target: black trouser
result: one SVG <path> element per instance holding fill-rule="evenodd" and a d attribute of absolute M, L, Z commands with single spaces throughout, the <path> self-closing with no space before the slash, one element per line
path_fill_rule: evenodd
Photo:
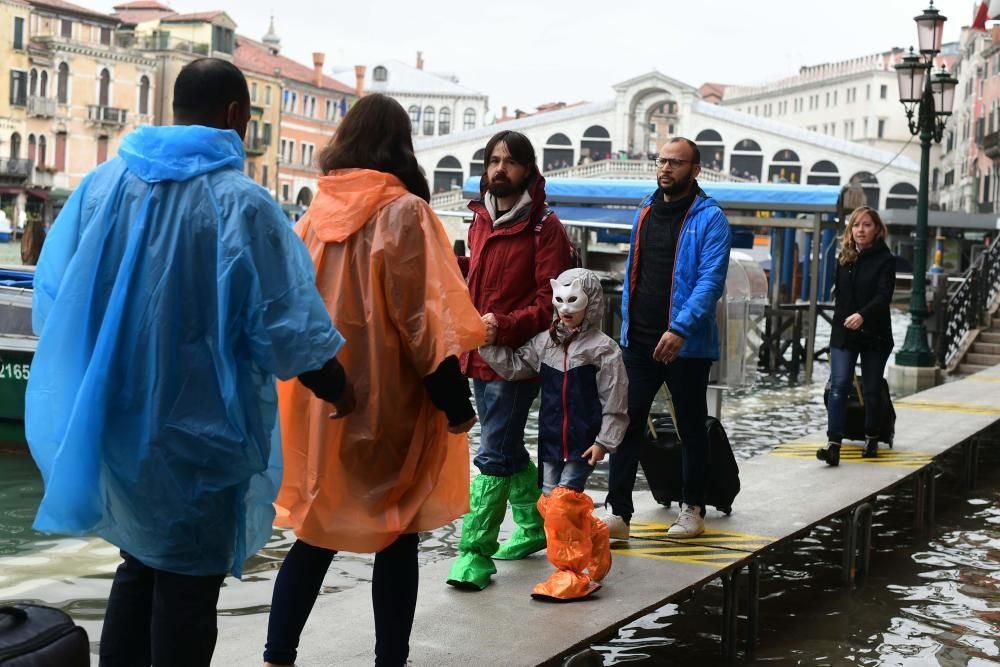
<path fill-rule="evenodd" d="M 409 650 L 409 639 L 415 611 L 418 587 L 417 534 L 405 534 L 375 556 L 372 589 L 376 637 L 375 654 L 377 667 L 399 667 L 405 664 Z M 280 569 L 275 583 L 269 619 L 264 661 L 289 666 L 295 662 L 300 635 L 317 597 L 324 578 L 336 552 L 310 545 L 298 539 L 289 551 Z"/>
<path fill-rule="evenodd" d="M 605 503 L 611 507 L 611 511 L 629 521 L 634 511 L 632 495 L 650 409 L 656 394 L 665 382 L 670 391 L 677 418 L 677 429 L 682 442 L 682 502 L 705 509 L 708 453 L 707 418 L 707 391 L 712 359 L 680 357 L 668 364 L 655 361 L 652 356 L 653 348 L 633 344 L 622 350 L 629 381 L 628 394 L 628 407 L 630 423 L 622 443 L 610 457 L 609 488 Z"/>
<path fill-rule="evenodd" d="M 117 569 L 107 606 L 99 650 L 101 667 L 137 667 L 183 665 L 187 667 L 209 667 L 217 639 L 217 621 L 216 610 L 220 589 L 225 575 L 200 576 L 179 574 L 149 567 L 122 550 L 123 563 Z"/>

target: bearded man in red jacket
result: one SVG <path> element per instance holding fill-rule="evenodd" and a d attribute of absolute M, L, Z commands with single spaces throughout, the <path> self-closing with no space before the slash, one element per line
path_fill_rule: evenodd
<path fill-rule="evenodd" d="M 535 150 L 527 137 L 515 131 L 500 131 L 485 146 L 486 171 L 481 182 L 481 197 L 468 205 L 475 215 L 469 231 L 469 257 L 458 258 L 473 300 L 487 327 L 487 343 L 517 348 L 551 325 L 553 316 L 551 281 L 571 265 L 571 246 L 563 226 L 545 202 L 545 181 L 537 168 Z M 458 557 L 449 574 L 448 583 L 461 589 L 483 590 L 496 570 L 493 559 L 517 560 L 546 547 L 543 523 L 536 506 L 539 494 L 538 472 L 524 445 L 524 429 L 530 409 L 539 389 L 537 380 L 504 382 L 474 350 L 462 357 L 462 371 L 473 380 L 474 395 L 481 428 L 480 446 L 474 461 L 481 474 L 472 480 L 470 491 L 470 511 L 464 519 Z M 517 527 L 512 536 L 500 547 L 497 539 L 509 500 Z"/>

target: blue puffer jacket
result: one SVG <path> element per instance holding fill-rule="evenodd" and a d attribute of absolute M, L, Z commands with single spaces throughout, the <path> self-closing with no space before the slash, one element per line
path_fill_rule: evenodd
<path fill-rule="evenodd" d="M 719 355 L 719 337 L 716 319 L 716 304 L 724 290 L 728 268 L 731 240 L 729 224 L 719 204 L 697 187 L 697 195 L 682 224 L 676 248 L 670 304 L 669 328 L 686 338 L 680 353 L 681 357 L 718 359 Z M 631 233 L 629 255 L 626 263 L 622 302 L 622 324 L 620 342 L 623 347 L 629 347 L 629 306 L 637 278 L 640 254 L 640 230 L 649 213 L 655 192 L 645 199 L 635 216 Z"/>

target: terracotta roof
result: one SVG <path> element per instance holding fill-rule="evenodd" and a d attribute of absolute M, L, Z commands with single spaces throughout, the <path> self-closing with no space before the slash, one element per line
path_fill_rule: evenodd
<path fill-rule="evenodd" d="M 205 12 L 182 14 L 177 14 L 164 18 L 162 22 L 167 23 L 196 22 L 207 21 L 211 21 L 220 16 L 226 13 L 221 10 L 214 10 Z"/>
<path fill-rule="evenodd" d="M 109 23 L 117 23 L 117 19 L 96 11 L 62 0 L 29 0 L 29 4 L 33 6 L 52 10 L 57 12 L 61 11 L 89 17 L 102 20 Z"/>
<path fill-rule="evenodd" d="M 172 12 L 175 11 L 168 6 L 161 3 L 156 0 L 134 0 L 133 2 L 129 2 L 117 5 L 112 8 L 116 10 L 147 10 L 154 9 Z"/>
<path fill-rule="evenodd" d="M 279 54 L 273 54 L 266 45 L 241 35 L 237 35 L 237 44 L 234 55 L 234 64 L 243 69 L 273 76 L 276 69 L 280 69 L 280 76 L 314 86 L 314 71 L 312 67 L 300 63 Z M 355 94 L 355 89 L 331 77 L 324 74 L 322 78 L 322 88 L 328 89 L 347 94 Z"/>

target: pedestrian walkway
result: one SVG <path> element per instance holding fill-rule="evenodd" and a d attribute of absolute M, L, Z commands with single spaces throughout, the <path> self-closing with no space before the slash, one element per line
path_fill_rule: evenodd
<path fill-rule="evenodd" d="M 933 485 L 933 460 L 1000 422 L 1000 365 L 898 401 L 894 449 L 881 448 L 878 459 L 860 459 L 860 444 L 845 443 L 839 468 L 829 468 L 815 459 L 814 450 L 825 442 L 824 433 L 815 433 L 741 463 L 742 490 L 729 517 L 710 509 L 704 535 L 692 540 L 672 540 L 665 533 L 676 512 L 655 504 L 647 493 L 637 492 L 631 540 L 615 546 L 612 570 L 594 599 L 567 605 L 536 602 L 529 595 L 532 587 L 552 570 L 542 552 L 521 562 L 499 562 L 493 585 L 479 593 L 462 592 L 444 584 L 451 560 L 421 568 L 420 594 L 411 647 L 413 665 L 522 665 L 555 664 L 614 632 L 617 628 L 673 600 L 678 600 L 719 577 L 727 589 L 723 636 L 730 647 L 735 648 L 735 574 L 748 566 L 757 573 L 756 557 L 835 516 L 850 514 L 880 493 L 912 480 Z M 319 598 L 303 637 L 298 665 L 372 665 L 374 640 L 370 585 Z M 241 618 L 221 631 L 214 664 L 224 667 L 258 663 L 266 634 L 266 617 L 258 615 Z M 752 636 L 754 604 L 751 600 L 749 624 Z M 917 499 L 927 498 L 923 485 Z M 915 510 L 922 517 L 923 505 Z"/>

